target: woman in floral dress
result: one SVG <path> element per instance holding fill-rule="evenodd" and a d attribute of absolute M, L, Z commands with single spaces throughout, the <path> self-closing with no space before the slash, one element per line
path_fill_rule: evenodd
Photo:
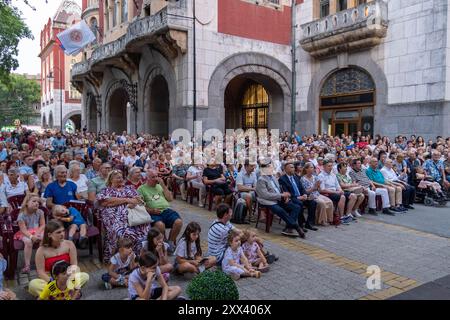
<path fill-rule="evenodd" d="M 106 231 L 105 241 L 104 256 L 105 262 L 109 262 L 111 256 L 115 254 L 117 242 L 119 238 L 127 238 L 132 240 L 134 244 L 133 250 L 138 255 L 141 248 L 141 244 L 146 238 L 151 226 L 149 223 L 133 227 L 128 226 L 128 207 L 132 208 L 143 202 L 133 186 L 124 186 L 125 182 L 121 171 L 115 170 L 109 174 L 106 183 L 107 187 L 100 192 L 97 196 L 98 201 L 101 206 L 100 216 L 103 225 Z"/>

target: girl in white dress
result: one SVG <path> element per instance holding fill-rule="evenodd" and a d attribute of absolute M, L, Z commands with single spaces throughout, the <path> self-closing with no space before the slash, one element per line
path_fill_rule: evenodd
<path fill-rule="evenodd" d="M 243 277 L 251 277 L 260 278 L 261 272 L 254 269 L 249 262 L 245 255 L 243 250 L 241 246 L 241 233 L 233 228 L 229 233 L 228 240 L 228 246 L 229 246 L 225 252 L 224 257 L 222 261 L 222 269 L 224 273 L 225 273 L 235 280 L 237 280 Z"/>

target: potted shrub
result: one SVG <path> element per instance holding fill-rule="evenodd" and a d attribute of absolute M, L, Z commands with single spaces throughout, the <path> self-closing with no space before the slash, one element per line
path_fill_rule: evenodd
<path fill-rule="evenodd" d="M 235 282 L 231 278 L 221 271 L 206 271 L 196 276 L 189 284 L 186 291 L 191 300 L 239 300 L 239 292 Z"/>

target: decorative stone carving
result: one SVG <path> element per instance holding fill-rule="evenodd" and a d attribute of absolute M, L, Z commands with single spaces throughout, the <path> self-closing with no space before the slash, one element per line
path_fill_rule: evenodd
<path fill-rule="evenodd" d="M 373 47 L 379 44 L 386 35 L 388 26 L 388 7 L 387 3 L 381 0 L 376 0 L 357 7 L 341 11 L 337 13 L 318 20 L 301 25 L 302 33 L 300 43 L 303 49 L 308 52 L 314 57 L 320 59 L 336 55 L 343 52 L 351 52 L 358 51 Z"/>

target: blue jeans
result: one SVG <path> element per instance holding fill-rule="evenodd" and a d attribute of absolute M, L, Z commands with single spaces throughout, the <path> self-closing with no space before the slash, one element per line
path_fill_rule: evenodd
<path fill-rule="evenodd" d="M 278 204 L 270 206 L 265 206 L 268 207 L 272 212 L 272 213 L 278 216 L 286 223 L 286 227 L 289 229 L 296 229 L 299 227 L 298 220 L 299 215 L 302 209 L 299 205 L 296 204 L 291 201 L 287 203 L 282 205 Z"/>

